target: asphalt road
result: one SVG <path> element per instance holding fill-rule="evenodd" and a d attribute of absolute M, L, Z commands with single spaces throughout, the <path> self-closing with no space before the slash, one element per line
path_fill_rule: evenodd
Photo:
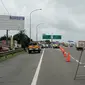
<path fill-rule="evenodd" d="M 5 62 L 0 63 L 0 85 L 85 85 L 85 79 L 80 79 L 74 80 L 75 70 L 76 72 L 77 62 L 75 60 L 71 59 L 71 62 L 66 62 L 66 60 L 63 55 L 61 51 L 58 48 L 58 50 L 56 49 L 48 48 L 44 50 L 39 54 L 31 54 L 25 53 L 8 60 L 4 61 Z M 67 52 L 70 52 L 73 57 L 77 59 L 79 58 L 79 54 L 81 53 L 77 52 L 75 48 L 65 48 Z M 80 72 L 79 70 L 80 75 L 82 72 L 85 73 L 85 69 L 83 66 Z M 84 55 L 83 53 L 83 58 L 82 62 L 84 62 Z"/>
<path fill-rule="evenodd" d="M 30 55 L 27 53 L 23 53 L 25 54 L 22 54 L 11 59 L 5 61 L 1 63 L 0 64 L 0 85 L 30 85 L 32 81 L 32 79 L 36 70 L 38 63 L 40 59 L 41 54 L 30 54 Z"/>

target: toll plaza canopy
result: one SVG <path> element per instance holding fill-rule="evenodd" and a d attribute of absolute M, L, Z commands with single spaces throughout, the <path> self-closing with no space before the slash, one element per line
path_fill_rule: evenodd
<path fill-rule="evenodd" d="M 0 30 L 24 30 L 25 17 L 21 16 L 14 16 L 4 15 L 0 15 Z"/>

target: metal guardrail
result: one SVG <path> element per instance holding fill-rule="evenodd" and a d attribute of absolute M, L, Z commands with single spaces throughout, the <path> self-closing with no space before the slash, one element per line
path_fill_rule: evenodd
<path fill-rule="evenodd" d="M 20 52 L 24 50 L 21 48 L 19 49 L 9 51 L 1 52 L 0 53 L 0 57 L 6 57 L 6 59 L 8 55 L 12 54 L 12 55 L 18 52 Z"/>

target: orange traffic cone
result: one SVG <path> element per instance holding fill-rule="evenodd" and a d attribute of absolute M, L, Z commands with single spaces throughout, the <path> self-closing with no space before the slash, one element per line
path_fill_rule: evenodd
<path fill-rule="evenodd" d="M 66 54 L 66 52 L 62 47 L 62 53 L 65 54 Z"/>
<path fill-rule="evenodd" d="M 61 51 L 64 52 L 64 50 L 65 49 L 61 48 Z"/>
<path fill-rule="evenodd" d="M 62 50 L 62 48 L 60 47 L 61 52 Z"/>
<path fill-rule="evenodd" d="M 68 57 L 67 56 L 66 52 L 62 53 L 64 54 L 64 57 Z"/>
<path fill-rule="evenodd" d="M 60 49 L 64 55 L 65 51 L 61 46 Z"/>
<path fill-rule="evenodd" d="M 71 57 L 69 52 L 68 55 L 66 59 L 66 62 L 70 62 Z"/>

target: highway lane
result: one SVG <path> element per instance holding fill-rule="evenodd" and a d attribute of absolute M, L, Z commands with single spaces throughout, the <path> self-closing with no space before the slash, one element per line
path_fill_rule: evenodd
<path fill-rule="evenodd" d="M 8 60 L 1 63 L 0 64 L 0 85 L 85 85 L 85 80 L 73 80 L 76 69 L 77 63 L 73 60 L 70 61 L 72 62 L 66 62 L 66 60 L 63 55 L 61 51 L 59 49 L 57 50 L 58 49 L 47 48 L 47 49 L 39 54 L 31 54 L 25 53 L 17 56 L 13 58 Z M 70 52 L 74 50 L 72 49 L 74 48 L 66 48 L 66 50 L 70 51 Z M 37 73 L 37 77 L 36 77 L 35 76 L 37 69 L 37 68 L 39 69 Z M 85 71 L 83 70 L 79 71 L 85 73 Z M 40 64 L 40 61 L 42 57 L 41 65 L 38 64 Z M 34 82 L 34 83 L 32 83 L 33 81 L 34 78 Z M 73 55 L 75 55 L 74 52 L 73 53 Z M 37 66 L 40 66 L 40 68 L 39 67 Z M 36 80 L 36 83 L 35 82 L 35 80 Z M 35 79 L 36 78 L 38 78 L 36 79 Z"/>
<path fill-rule="evenodd" d="M 46 49 L 44 54 L 41 67 L 37 83 L 36 85 L 85 85 L 85 81 L 84 80 L 80 81 L 82 80 L 75 81 L 77 80 L 74 81 L 74 78 L 73 80 L 76 68 L 76 63 L 74 62 L 69 62 L 69 63 L 65 61 L 65 59 L 63 55 L 60 50 L 52 49 Z"/>
<path fill-rule="evenodd" d="M 35 72 L 39 61 L 40 59 L 40 57 L 42 53 L 38 54 L 31 54 L 25 53 L 20 55 L 19 55 L 13 58 L 12 58 L 0 63 L 0 85 L 30 85 L 31 83 Z"/>

